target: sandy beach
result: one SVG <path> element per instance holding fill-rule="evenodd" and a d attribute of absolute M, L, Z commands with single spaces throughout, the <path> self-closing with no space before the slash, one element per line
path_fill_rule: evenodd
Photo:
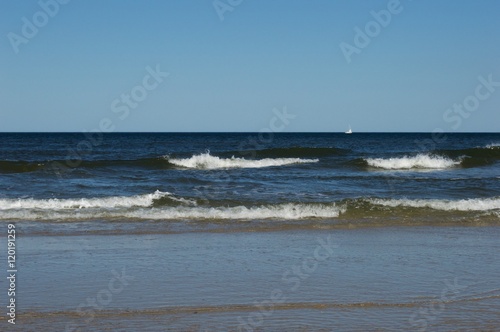
<path fill-rule="evenodd" d="M 404 330 L 427 331 L 495 331 L 500 323 L 500 300 L 498 250 L 499 227 L 391 227 L 319 231 L 303 230 L 276 232 L 203 233 L 82 236 L 20 236 L 18 240 L 18 313 L 16 328 L 25 331 L 57 330 L 62 331 L 160 331 L 281 331 L 285 326 L 288 331 L 391 331 Z"/>

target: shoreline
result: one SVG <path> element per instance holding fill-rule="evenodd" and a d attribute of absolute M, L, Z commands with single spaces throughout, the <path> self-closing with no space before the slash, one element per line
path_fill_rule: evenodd
<path fill-rule="evenodd" d="M 388 222 L 382 218 L 378 220 L 371 218 L 354 220 L 350 219 L 314 220 L 266 220 L 262 221 L 250 220 L 229 222 L 225 221 L 168 221 L 149 220 L 141 221 L 126 221 L 122 222 L 114 221 L 56 222 L 24 221 L 4 222 L 19 225 L 18 236 L 83 236 L 87 235 L 98 236 L 143 235 L 151 235 L 160 234 L 167 235 L 201 233 L 268 233 L 294 231 L 360 230 L 367 229 L 429 227 L 433 228 L 460 227 L 470 228 L 499 227 L 500 221 L 497 216 L 492 216 L 481 220 L 469 220 L 443 221 L 436 218 L 429 218 L 429 220 L 394 221 Z"/>
<path fill-rule="evenodd" d="M 125 332 L 144 327 L 171 330 L 208 331 L 233 331 L 238 329 L 277 330 L 286 322 L 291 331 L 311 331 L 336 327 L 342 330 L 371 328 L 406 329 L 422 327 L 425 322 L 429 327 L 457 329 L 474 326 L 487 330 L 497 325 L 500 306 L 499 264 L 496 253 L 500 228 L 496 227 L 396 227 L 324 230 L 286 230 L 278 232 L 249 232 L 128 235 L 20 236 L 18 240 L 19 272 L 19 301 L 17 325 L 25 328 L 40 329 L 48 327 L 65 330 L 67 325 L 91 329 L 120 326 Z M 434 308 L 434 315 L 421 316 L 421 308 Z M 7 323 L 2 316 L 0 324 Z"/>

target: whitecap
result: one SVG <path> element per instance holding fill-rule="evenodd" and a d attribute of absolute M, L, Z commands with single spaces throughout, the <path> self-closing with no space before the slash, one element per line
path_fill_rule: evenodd
<path fill-rule="evenodd" d="M 150 194 L 130 196 L 119 196 L 113 197 L 91 198 L 65 199 L 59 199 L 55 198 L 51 199 L 35 199 L 31 198 L 17 199 L 0 199 L 0 210 L 23 209 L 57 210 L 70 209 L 97 208 L 118 208 L 141 207 L 146 207 L 152 205 L 153 201 L 160 198 L 171 195 L 171 194 L 167 192 L 155 191 L 154 193 Z"/>
<path fill-rule="evenodd" d="M 391 170 L 404 169 L 445 169 L 455 167 L 461 164 L 461 160 L 453 160 L 445 157 L 437 156 L 433 156 L 425 154 L 420 154 L 412 157 L 408 156 L 393 158 L 371 158 L 365 159 L 369 166 Z"/>
<path fill-rule="evenodd" d="M 437 210 L 450 211 L 487 211 L 500 209 L 500 197 L 494 198 L 476 198 L 457 200 L 424 199 L 370 199 L 369 202 L 373 204 L 391 207 L 402 207 L 425 208 L 429 208 Z"/>
<path fill-rule="evenodd" d="M 210 170 L 214 169 L 237 168 L 259 168 L 288 165 L 292 164 L 313 163 L 320 161 L 316 159 L 286 158 L 269 158 L 257 160 L 250 160 L 242 158 L 222 158 L 211 155 L 207 152 L 184 159 L 165 157 L 169 162 L 175 165 L 187 168 L 200 169 L 206 169 Z"/>

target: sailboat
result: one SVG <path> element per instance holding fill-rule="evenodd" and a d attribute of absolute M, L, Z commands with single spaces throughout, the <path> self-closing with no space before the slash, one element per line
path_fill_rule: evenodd
<path fill-rule="evenodd" d="M 352 130 L 350 125 L 349 124 L 349 129 L 344 133 L 346 134 L 352 134 Z"/>

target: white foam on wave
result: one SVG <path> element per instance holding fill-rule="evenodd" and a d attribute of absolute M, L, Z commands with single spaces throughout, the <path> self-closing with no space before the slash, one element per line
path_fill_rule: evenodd
<path fill-rule="evenodd" d="M 493 143 L 486 145 L 486 148 L 491 149 L 500 149 L 500 143 Z"/>
<path fill-rule="evenodd" d="M 445 169 L 454 167 L 458 166 L 461 162 L 461 160 L 456 161 L 451 159 L 439 156 L 433 156 L 425 154 L 420 154 L 412 157 L 408 156 L 396 158 L 369 158 L 365 160 L 370 166 L 380 168 L 392 170 L 403 169 L 412 169 L 416 168 L 425 169 Z"/>
<path fill-rule="evenodd" d="M 269 158 L 257 160 L 249 160 L 242 158 L 221 158 L 216 156 L 212 156 L 209 152 L 197 155 L 193 155 L 191 158 L 180 159 L 165 157 L 169 162 L 178 166 L 189 168 L 202 169 L 212 169 L 235 168 L 258 168 L 278 166 L 303 163 L 311 163 L 318 162 L 318 159 L 285 158 Z"/>
<path fill-rule="evenodd" d="M 103 219 L 161 220 L 250 220 L 281 219 L 294 220 L 314 218 L 335 218 L 345 211 L 345 207 L 340 207 L 333 204 L 284 203 L 284 204 L 267 205 L 248 207 L 243 206 L 227 207 L 211 207 L 185 206 L 150 208 L 141 207 L 110 209 L 67 209 L 45 210 L 23 209 L 0 210 L 0 219 L 9 220 L 73 221 Z"/>
<path fill-rule="evenodd" d="M 88 208 L 106 208 L 111 209 L 115 208 L 146 207 L 152 205 L 153 201 L 160 198 L 171 195 L 170 193 L 166 192 L 157 191 L 151 194 L 139 195 L 126 197 L 126 196 L 95 198 L 65 199 L 34 199 L 30 198 L 26 199 L 0 199 L 0 210 L 25 209 L 53 210 L 72 209 L 70 210 Z"/>
<path fill-rule="evenodd" d="M 372 199 L 368 200 L 373 204 L 391 207 L 404 207 L 425 208 L 429 208 L 437 210 L 450 211 L 483 211 L 500 210 L 500 197 L 495 198 L 480 198 L 456 200 L 422 199 Z"/>
<path fill-rule="evenodd" d="M 228 207 L 179 207 L 155 210 L 141 211 L 132 211 L 126 215 L 134 218 L 161 219 L 203 219 L 228 220 L 232 219 L 247 220 L 272 219 L 281 219 L 294 220 L 312 218 L 335 218 L 346 210 L 333 204 L 313 204 L 291 203 L 268 205 L 249 207 L 242 206 Z"/>

